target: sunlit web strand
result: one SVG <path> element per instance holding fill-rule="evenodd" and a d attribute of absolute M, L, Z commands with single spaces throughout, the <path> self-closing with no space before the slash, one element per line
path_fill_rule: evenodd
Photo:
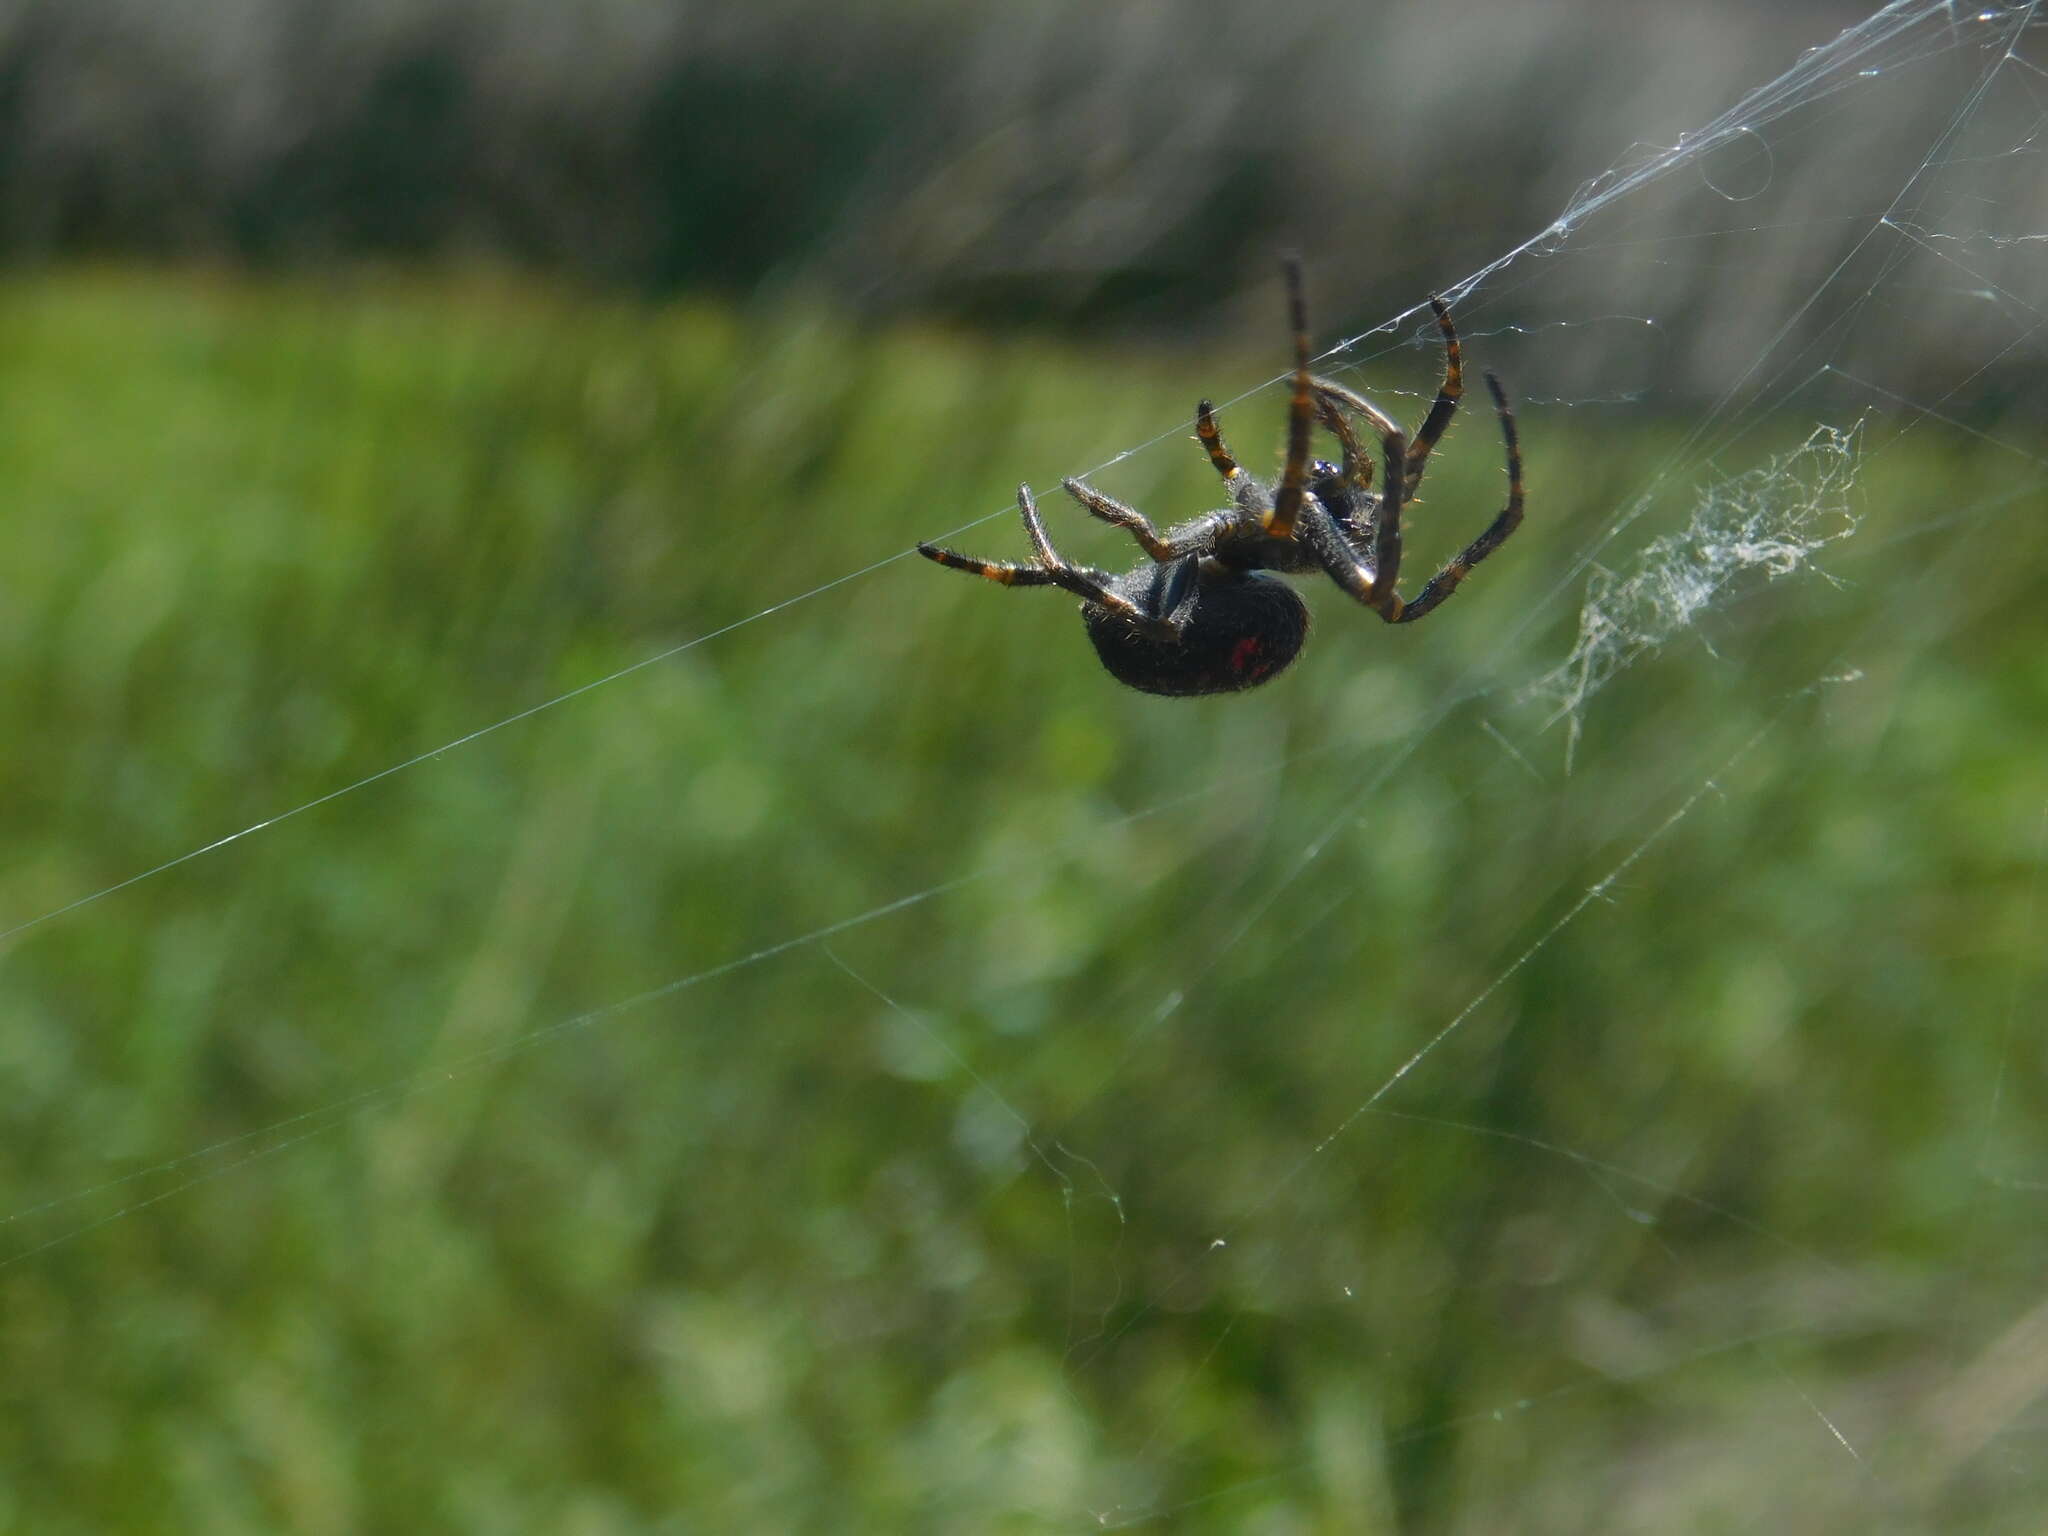
<path fill-rule="evenodd" d="M 187 1189 L 333 1129 L 363 1111 L 388 1102 L 401 1102 L 530 1050 L 570 1031 L 593 1027 L 648 1004 L 833 937 L 990 878 L 1014 875 L 1022 867 L 1034 867 L 1044 855 L 1067 853 L 1093 844 L 1104 829 L 1132 825 L 1275 776 L 1295 765 L 1354 747 L 1355 742 L 1341 740 L 1303 749 L 1146 806 L 1025 858 L 1011 859 L 921 889 L 624 998 L 532 1030 L 513 1039 L 402 1076 L 129 1173 L 0 1216 L 1 1227 L 287 1132 L 295 1132 L 283 1142 L 270 1144 L 116 1212 L 23 1251 L 0 1258 L 0 1269 Z M 1427 735 L 1451 710 L 1488 695 L 1484 689 L 1457 696 L 1430 711 L 1403 736 Z"/>
<path fill-rule="evenodd" d="M 1605 900 L 1616 884 L 1709 796 L 1720 794 L 1721 782 L 1773 732 L 1793 705 L 1834 683 L 1855 680 L 1856 675 L 1828 673 L 1792 694 L 1753 734 L 1601 878 L 1590 886 L 1553 922 L 1428 1039 L 1395 1068 L 1378 1086 L 1272 1183 L 1259 1198 L 1206 1248 L 1205 1256 L 1225 1251 L 1245 1224 L 1270 1207 L 1291 1184 L 1363 1118 L 1377 1110 L 1381 1100 L 1454 1035 L 1503 986 L 1526 967 L 1595 902 Z M 1180 1390 L 1184 1391 L 1222 1349 L 1247 1308 L 1239 1307 L 1232 1313 L 1203 1357 L 1189 1366 Z M 1155 1305 L 1136 1307 L 1099 1341 L 1101 1350 L 1110 1347 L 1157 1310 Z M 1159 1427 L 1143 1443 L 1148 1452 L 1159 1437 Z M 1169 1416 L 1161 1413 L 1158 1424 L 1163 1428 Z"/>
<path fill-rule="evenodd" d="M 1564 238 L 1593 214 L 1759 124 L 1771 122 L 1811 95 L 1811 88 L 1932 15 L 1949 10 L 1937 0 L 1899 0 L 1800 60 L 1780 77 L 1752 92 L 1696 133 L 1681 136 L 1678 144 L 1629 168 L 1587 182 L 1555 221 L 1444 291 L 1454 299 L 1469 293 L 1526 254 Z M 911 552 L 901 549 L 860 568 L 432 748 L 1 930 L 0 942 L 84 907 L 523 721 L 895 563 Z M 1363 337 L 1390 331 L 1422 308 L 1417 304 L 1383 325 L 1319 354 L 1317 362 L 1349 352 Z M 1153 447 L 1184 429 L 1179 423 L 1083 473 L 1092 474 Z M 998 510 L 938 535 L 947 538 L 1005 515 Z M 1225 402 L 1231 405 L 1274 386 L 1281 374 Z M 1569 583 L 1592 557 L 1590 550 L 1550 597 Z M 1959 115 L 1959 122 L 1989 83 L 1989 74 Z M 1625 517 L 1594 546 L 1613 538 L 1631 519 Z M 2017 25 L 2022 30 L 2036 7 L 2029 5 Z"/>
<path fill-rule="evenodd" d="M 649 656 L 433 748 L 421 752 L 280 813 L 260 821 L 0 931 L 1 942 L 272 827 L 549 710 L 862 577 L 905 557 L 911 551 L 902 550 L 706 633 Z"/>

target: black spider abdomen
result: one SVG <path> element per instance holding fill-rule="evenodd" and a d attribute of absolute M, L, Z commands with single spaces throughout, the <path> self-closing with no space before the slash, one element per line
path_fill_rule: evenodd
<path fill-rule="evenodd" d="M 1305 642 L 1310 622 L 1309 610 L 1295 591 L 1281 580 L 1264 574 L 1219 571 L 1211 566 L 1170 616 L 1184 625 L 1177 640 L 1154 635 L 1098 604 L 1083 603 L 1082 616 L 1101 663 L 1117 680 L 1139 691 L 1166 696 L 1192 696 L 1242 691 L 1269 680 L 1291 663 Z M 1169 568 L 1131 573 L 1148 585 Z"/>

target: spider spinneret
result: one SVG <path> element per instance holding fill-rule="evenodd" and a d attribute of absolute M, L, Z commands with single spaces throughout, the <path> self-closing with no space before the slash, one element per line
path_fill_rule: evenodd
<path fill-rule="evenodd" d="M 1105 670 L 1132 689 L 1170 697 L 1241 691 L 1266 681 L 1290 664 L 1306 640 L 1311 618 L 1302 598 L 1280 577 L 1322 570 L 1345 592 L 1389 624 L 1417 621 L 1435 610 L 1521 524 L 1524 492 L 1517 430 L 1503 387 L 1491 371 L 1485 375 L 1505 443 L 1509 492 L 1506 504 L 1482 533 L 1434 574 L 1412 601 L 1398 596 L 1402 511 L 1417 491 L 1426 462 L 1457 409 L 1463 390 L 1461 349 L 1445 302 L 1429 298 L 1445 347 L 1445 372 L 1435 400 L 1411 443 L 1393 420 L 1361 395 L 1310 373 L 1300 262 L 1290 257 L 1285 266 L 1295 356 L 1285 458 L 1278 483 L 1269 487 L 1244 471 L 1225 445 L 1210 401 L 1198 403 L 1195 435 L 1223 480 L 1233 505 L 1159 532 L 1142 513 L 1070 477 L 1063 488 L 1093 516 L 1129 532 L 1152 562 L 1119 575 L 1069 563 L 1054 550 L 1028 486 L 1018 487 L 1019 510 L 1037 560 L 1032 564 L 986 561 L 924 542 L 918 552 L 938 563 L 1011 586 L 1058 586 L 1080 597 L 1083 621 Z M 1311 429 L 1316 420 L 1338 441 L 1342 462 L 1310 461 Z M 1376 466 L 1358 431 L 1361 421 L 1378 436 L 1385 472 L 1380 491 L 1371 489 Z"/>

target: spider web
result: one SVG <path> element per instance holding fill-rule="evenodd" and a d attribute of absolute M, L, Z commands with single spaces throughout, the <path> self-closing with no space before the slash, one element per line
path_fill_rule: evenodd
<path fill-rule="evenodd" d="M 1382 1524 L 1410 1505 L 1423 1525 L 1673 1529 L 1707 1521 L 2020 1530 L 2041 1506 L 2036 1201 L 2048 1152 L 2030 1116 L 2048 796 L 2013 763 L 2040 759 L 2041 440 L 2048 60 L 2035 7 L 1892 4 L 1850 27 L 1673 144 L 1631 149 L 1542 229 L 1468 275 L 1440 274 L 1473 360 L 1511 382 L 1531 467 L 1529 524 L 1401 648 L 1322 590 L 1311 649 L 1285 684 L 1211 708 L 1085 694 L 1127 737 L 1064 705 L 992 755 L 982 804 L 830 816 L 836 765 L 812 759 L 791 841 L 869 838 L 865 885 L 812 889 L 798 860 L 723 929 L 680 935 L 667 972 L 626 955 L 571 1007 L 508 992 L 455 926 L 431 929 L 440 984 L 380 1005 L 431 1023 L 416 1057 L 367 1054 L 274 964 L 247 962 L 222 990 L 271 1059 L 209 1070 L 268 1074 L 283 1115 L 195 1085 L 162 1119 L 74 1105 L 105 1176 L 53 1155 L 18 1160 L 0 1268 L 26 1313 L 100 1272 L 150 1276 L 105 1304 L 147 1334 L 180 1292 L 160 1270 L 116 1267 L 130 1247 L 197 1248 L 217 1276 L 266 1215 L 317 1247 L 353 1199 L 379 1233 L 463 1200 L 420 1285 L 444 1309 L 499 1270 L 565 1287 L 563 1338 L 591 1337 L 602 1296 L 637 1296 L 624 1363 L 669 1434 L 724 1446 L 729 1517 L 772 1523 L 800 1506 L 804 1456 L 875 1488 L 914 1482 L 906 1507 L 935 1524 Z M 116 895 L 176 883 L 191 904 L 163 926 L 247 923 L 271 957 L 290 946 L 251 909 L 307 871 L 291 838 L 338 815 L 374 845 L 421 835 L 369 787 L 500 806 L 506 857 L 476 877 L 512 915 L 475 933 L 561 933 L 600 946 L 612 904 L 658 904 L 662 888 L 592 896 L 555 874 L 560 844 L 672 815 L 668 773 L 590 758 L 725 667 L 739 683 L 720 728 L 841 708 L 740 668 L 732 648 L 789 632 L 805 646 L 904 614 L 939 655 L 953 626 L 988 623 L 959 666 L 1025 708 L 1086 662 L 1054 603 L 945 588 L 904 553 L 878 549 L 804 591 L 109 884 L 7 918 L 11 977 L 76 926 L 128 922 Z M 1499 504 L 1499 457 L 1483 407 L 1466 410 L 1433 463 L 1416 541 L 1441 560 Z M 1434 387 L 1429 313 L 1417 305 L 1317 363 L 1412 421 Z M 1203 465 L 1166 423 L 1091 472 L 1101 487 L 1147 509 L 1191 504 Z M 884 690 L 965 707 L 923 658 L 877 645 Z M 792 1426 L 865 1413 L 888 1442 L 835 1459 Z M 1240 456 L 1270 433 L 1280 396 L 1267 381 L 1225 407 Z M 549 1166 L 591 1157 L 581 1178 L 522 1161 L 529 1106 L 570 1125 Z M 15 979 L 25 1040 L 84 1004 Z M 511 760 L 548 765 L 523 806 L 478 788 Z M 329 1276 L 334 1286 L 412 1257 L 401 1232 Z M 905 1355 L 930 1374 L 910 1407 L 853 1406 L 899 1384 Z M 745 789 L 707 758 L 702 792 L 743 808 Z M 562 1278 L 627 1253 L 656 1273 Z M 763 856 L 770 830 L 734 809 L 740 845 Z M 1014 514 L 992 510 L 971 537 L 1008 538 Z"/>

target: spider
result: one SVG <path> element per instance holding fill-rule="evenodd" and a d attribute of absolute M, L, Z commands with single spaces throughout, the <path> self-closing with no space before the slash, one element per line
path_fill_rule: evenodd
<path fill-rule="evenodd" d="M 1082 618 L 1102 664 L 1119 682 L 1153 695 L 1192 696 L 1239 691 L 1267 681 L 1289 665 L 1305 643 L 1311 617 L 1299 594 L 1277 576 L 1324 570 L 1341 589 L 1390 624 L 1422 620 L 1454 592 L 1473 566 L 1492 554 L 1522 522 L 1524 493 L 1517 430 L 1504 390 L 1494 373 L 1485 374 L 1505 442 L 1509 491 L 1505 506 L 1482 533 L 1437 572 L 1411 601 L 1398 596 L 1402 512 L 1419 485 L 1426 461 L 1457 410 L 1463 389 L 1460 345 L 1446 303 L 1430 297 L 1445 349 L 1445 372 L 1438 394 L 1411 444 L 1396 423 L 1362 396 L 1310 373 L 1300 262 L 1290 257 L 1284 265 L 1295 354 L 1284 466 L 1272 489 L 1242 469 L 1225 446 L 1211 401 L 1198 402 L 1195 435 L 1224 482 L 1233 504 L 1160 533 L 1142 513 L 1070 477 L 1063 488 L 1093 516 L 1130 532 L 1151 561 L 1120 575 L 1067 562 L 1052 546 L 1028 485 L 1019 485 L 1017 502 L 1037 562 L 1024 564 L 983 560 L 924 542 L 918 552 L 940 564 L 1010 586 L 1058 586 L 1082 598 Z M 1341 465 L 1310 459 L 1311 419 L 1318 419 L 1341 446 Z M 1370 490 L 1375 467 L 1352 418 L 1377 431 L 1387 472 L 1380 492 Z"/>

